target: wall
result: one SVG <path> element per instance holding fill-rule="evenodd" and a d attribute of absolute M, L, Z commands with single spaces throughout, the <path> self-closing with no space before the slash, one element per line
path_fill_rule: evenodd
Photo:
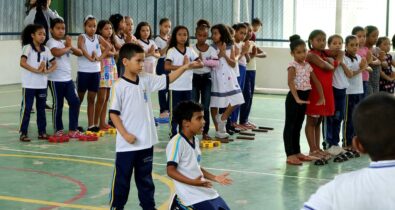
<path fill-rule="evenodd" d="M 292 57 L 290 56 L 288 48 L 279 48 L 267 47 L 263 50 L 268 54 L 267 58 L 261 59 L 257 59 L 257 67 L 256 88 L 258 92 L 281 93 L 287 92 L 287 66 Z M 20 41 L 16 40 L 10 41 L 0 41 L 0 63 L 2 63 L 0 85 L 20 83 L 20 69 L 19 64 L 21 52 Z M 73 78 L 76 78 L 77 64 L 77 60 L 75 56 L 72 56 Z M 74 41 L 74 46 L 76 46 L 75 39 Z"/>

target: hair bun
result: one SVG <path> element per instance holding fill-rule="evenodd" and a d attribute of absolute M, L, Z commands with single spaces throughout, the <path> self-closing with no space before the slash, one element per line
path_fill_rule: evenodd
<path fill-rule="evenodd" d="M 299 35 L 295 34 L 296 35 L 291 35 L 293 36 L 289 37 L 289 41 L 292 42 L 298 40 L 300 40 L 301 39 Z"/>

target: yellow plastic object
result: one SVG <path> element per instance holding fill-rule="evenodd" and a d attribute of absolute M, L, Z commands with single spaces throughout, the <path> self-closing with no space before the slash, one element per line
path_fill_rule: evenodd
<path fill-rule="evenodd" d="M 215 141 L 212 141 L 214 145 L 214 147 L 218 147 L 221 146 L 221 142 L 219 141 L 213 140 Z"/>
<path fill-rule="evenodd" d="M 221 142 L 220 141 L 210 140 L 202 140 L 200 143 L 201 148 L 212 148 L 221 146 Z"/>
<path fill-rule="evenodd" d="M 94 132 L 88 131 L 85 132 L 86 135 L 93 134 L 94 134 Z"/>
<path fill-rule="evenodd" d="M 109 130 L 108 128 L 108 133 L 111 134 L 116 134 L 117 132 L 115 128 L 110 128 Z"/>
<path fill-rule="evenodd" d="M 105 133 L 105 131 L 99 131 L 97 134 L 98 137 L 103 137 Z"/>

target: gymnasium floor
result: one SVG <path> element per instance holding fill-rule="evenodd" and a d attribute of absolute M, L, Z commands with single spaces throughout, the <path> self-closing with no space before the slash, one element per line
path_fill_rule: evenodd
<path fill-rule="evenodd" d="M 0 86 L 0 209 L 54 209 L 60 207 L 60 209 L 106 209 L 113 169 L 115 136 L 108 135 L 102 138 L 97 142 L 83 142 L 73 141 L 62 144 L 52 144 L 34 139 L 31 143 L 19 143 L 18 136 L 19 114 L 21 94 L 20 85 Z M 216 184 L 214 186 L 232 209 L 240 210 L 263 209 L 300 209 L 304 201 L 321 185 L 325 184 L 337 174 L 365 167 L 369 161 L 367 156 L 350 160 L 344 163 L 334 163 L 324 166 L 317 166 L 307 163 L 299 167 L 286 165 L 282 139 L 282 132 L 284 121 L 284 96 L 264 95 L 255 95 L 251 120 L 259 125 L 273 127 L 274 131 L 267 133 L 258 133 L 254 141 L 239 140 L 213 149 L 203 149 L 203 167 L 216 174 L 228 171 L 234 181 L 233 185 L 224 187 Z M 158 209 L 167 209 L 168 198 L 174 190 L 171 180 L 166 176 L 166 168 L 165 148 L 168 141 L 167 136 L 168 125 L 159 125 L 158 130 L 160 143 L 155 147 L 154 156 L 154 179 L 156 187 L 155 197 Z M 138 204 L 135 185 L 133 184 L 126 209 L 139 209 Z M 32 114 L 29 136 L 35 138 L 37 134 L 35 114 Z M 80 124 L 86 126 L 86 106 L 82 105 Z M 51 112 L 47 112 L 47 128 L 48 134 L 52 132 Z M 152 98 L 156 116 L 158 113 L 157 98 L 155 93 Z M 303 133 L 302 137 L 302 149 L 305 153 L 308 147 Z M 64 122 L 66 129 L 68 124 L 67 109 L 64 113 Z"/>

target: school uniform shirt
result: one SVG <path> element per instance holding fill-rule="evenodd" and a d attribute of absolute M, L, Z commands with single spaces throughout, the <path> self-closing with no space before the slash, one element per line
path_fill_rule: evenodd
<path fill-rule="evenodd" d="M 184 57 L 186 54 L 189 58 L 190 62 L 197 60 L 199 57 L 191 47 L 186 47 L 184 52 L 182 52 L 175 47 L 173 47 L 168 50 L 166 57 L 166 61 L 170 61 L 172 65 L 178 66 L 182 66 L 184 61 Z M 192 90 L 192 85 L 193 71 L 187 70 L 175 81 L 171 84 L 170 83 L 169 89 L 171 90 L 184 91 L 188 90 Z"/>
<path fill-rule="evenodd" d="M 349 83 L 349 86 L 346 91 L 346 94 L 360 94 L 364 93 L 363 89 L 363 85 L 362 74 L 360 73 L 348 79 Z M 360 69 L 359 65 L 361 61 L 361 56 L 357 55 L 352 60 L 350 57 L 346 56 L 344 56 L 344 62 L 351 71 L 357 71 Z"/>
<path fill-rule="evenodd" d="M 148 73 L 154 73 L 156 68 L 156 62 L 157 58 L 153 56 L 146 56 L 144 60 L 144 71 Z M 157 50 L 159 49 L 153 40 L 149 40 L 146 42 L 140 39 L 138 39 L 138 42 L 142 48 L 143 48 L 145 53 L 147 53 L 151 47 L 152 46 L 154 46 L 154 49 Z"/>
<path fill-rule="evenodd" d="M 302 209 L 307 210 L 371 210 L 380 209 L 384 210 L 395 209 L 395 192 L 393 189 L 395 186 L 395 181 L 394 177 L 395 171 L 395 160 L 388 161 L 384 161 L 372 162 L 369 167 L 348 173 L 336 176 L 333 180 L 319 188 L 304 205 Z"/>
<path fill-rule="evenodd" d="M 168 144 L 166 149 L 167 163 L 168 167 L 170 165 L 176 166 L 178 172 L 187 177 L 191 179 L 195 179 L 200 176 L 204 177 L 200 168 L 201 156 L 201 152 L 199 146 L 199 140 L 195 136 L 192 144 L 182 133 L 178 133 L 177 135 L 172 138 Z M 188 185 L 173 179 L 174 184 L 176 189 L 176 193 L 178 197 L 186 207 L 203 201 L 210 200 L 217 198 L 220 195 L 212 188 L 208 188 L 196 186 Z"/>
<path fill-rule="evenodd" d="M 119 115 L 126 130 L 137 138 L 137 141 L 133 144 L 128 143 L 118 131 L 116 139 L 116 152 L 134 151 L 146 149 L 150 148 L 158 142 L 158 138 L 155 125 L 151 99 L 150 97 L 151 93 L 168 87 L 169 82 L 167 74 L 159 76 L 143 72 L 138 75 L 136 81 L 132 81 L 124 77 L 117 80 L 113 85 L 109 112 L 115 114 Z"/>
<path fill-rule="evenodd" d="M 334 73 L 333 78 L 332 86 L 336 88 L 337 89 L 345 89 L 349 87 L 349 82 L 347 77 L 344 72 L 344 70 L 341 65 L 338 65 Z"/>
<path fill-rule="evenodd" d="M 81 34 L 84 39 L 85 43 L 85 48 L 89 56 L 91 56 L 94 51 L 96 52 L 96 56 L 99 57 L 103 54 L 102 53 L 100 47 L 99 39 L 99 35 L 95 34 L 93 37 L 93 39 L 89 37 L 85 34 Z M 85 56 L 79 56 L 78 59 L 78 65 L 79 69 L 78 70 L 79 72 L 92 73 L 100 72 L 100 61 L 96 61 L 92 62 L 88 60 Z"/>
<path fill-rule="evenodd" d="M 250 60 L 247 64 L 247 71 L 255 71 L 257 69 L 256 64 L 256 58 L 254 57 L 252 58 L 250 58 Z M 250 41 L 250 46 L 249 53 L 251 53 L 254 46 L 255 47 L 256 47 L 256 43 L 252 41 Z"/>
<path fill-rule="evenodd" d="M 295 61 L 294 61 L 290 63 L 288 69 L 291 67 L 293 67 L 295 68 L 295 72 L 296 74 L 294 80 L 295 87 L 297 90 L 301 90 L 303 91 L 307 90 L 311 90 L 310 75 L 313 70 L 313 69 L 309 63 L 305 62 L 302 64 L 299 63 Z"/>
<path fill-rule="evenodd" d="M 71 52 L 67 52 L 67 53 L 63 55 L 60 57 L 56 57 L 56 60 L 57 66 L 56 70 L 48 75 L 48 80 L 53 81 L 59 82 L 63 82 L 72 80 L 70 58 Z M 64 41 L 60 40 L 56 40 L 52 38 L 50 38 L 47 43 L 47 47 L 51 50 L 54 48 L 58 48 L 61 49 L 65 48 Z"/>
<path fill-rule="evenodd" d="M 154 41 L 155 41 L 156 46 L 157 44 L 158 50 L 160 50 L 165 49 L 168 45 L 167 40 L 163 39 L 161 36 L 157 36 Z M 166 56 L 166 54 L 165 54 L 161 56 L 161 58 L 165 58 Z"/>
<path fill-rule="evenodd" d="M 39 67 L 41 62 L 45 62 L 48 68 L 49 63 L 55 60 L 48 47 L 44 46 L 41 46 L 41 52 L 37 52 L 33 44 L 27 44 L 29 45 L 24 45 L 22 51 L 22 56 L 20 57 L 25 57 L 27 60 L 27 64 L 34 68 L 38 68 Z M 46 89 L 47 87 L 48 79 L 47 74 L 39 73 L 34 73 L 22 67 L 21 72 L 21 76 L 22 86 L 23 88 L 36 89 Z"/>
<path fill-rule="evenodd" d="M 246 66 L 247 64 L 246 58 L 243 54 L 243 56 L 239 57 L 238 62 L 239 65 Z M 235 46 L 237 46 L 239 51 L 240 54 L 242 50 L 243 45 L 244 47 L 244 42 L 238 42 L 240 43 L 235 43 Z"/>
<path fill-rule="evenodd" d="M 115 33 L 114 38 L 115 42 L 121 45 L 124 45 L 125 44 L 125 40 L 124 37 L 120 36 L 116 34 Z"/>
<path fill-rule="evenodd" d="M 194 46 L 193 44 L 193 49 L 198 56 L 201 52 L 202 54 L 202 58 L 203 60 L 218 59 L 218 55 L 215 49 L 210 46 L 209 47 L 207 51 L 204 51 L 204 52 L 199 49 L 198 48 L 196 44 Z M 194 69 L 193 72 L 195 74 L 204 74 L 209 73 L 211 72 L 211 68 L 207 66 L 202 67 L 204 68 Z"/>

